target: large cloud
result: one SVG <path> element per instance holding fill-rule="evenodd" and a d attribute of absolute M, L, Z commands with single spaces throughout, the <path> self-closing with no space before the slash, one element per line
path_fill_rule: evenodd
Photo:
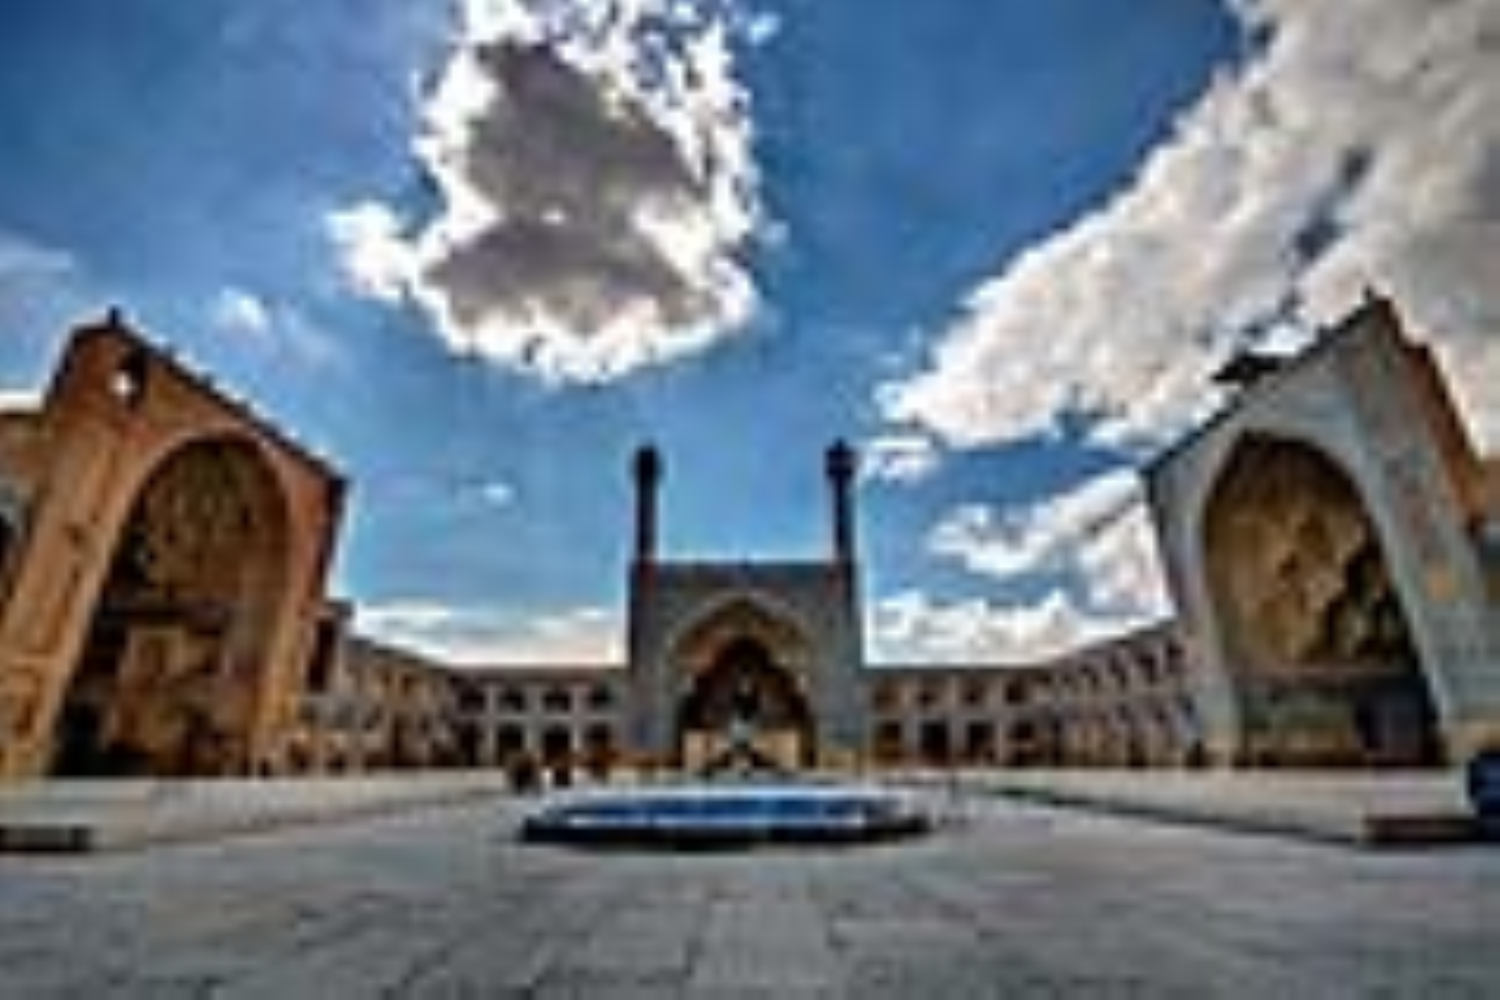
<path fill-rule="evenodd" d="M 1500 2 L 1484 0 L 1419 3 L 1408 0 L 1243 0 L 1236 9 L 1257 46 L 1240 67 L 1218 79 L 1144 163 L 1134 181 L 1103 208 L 1018 257 L 972 295 L 962 319 L 939 339 L 925 370 L 885 388 L 881 403 L 892 420 L 927 429 L 954 447 L 972 447 L 1053 432 L 1065 414 L 1090 415 L 1096 441 L 1160 443 L 1198 419 L 1206 402 L 1206 376 L 1236 342 L 1290 322 L 1329 322 L 1348 308 L 1366 283 L 1387 289 L 1437 346 L 1475 428 L 1490 447 L 1500 444 Z"/>
<path fill-rule="evenodd" d="M 1004 583 L 1048 573 L 1074 578 L 1083 596 L 1083 610 L 1116 618 L 1151 618 L 1165 614 L 1166 598 L 1157 569 L 1150 526 L 1135 474 L 1117 470 L 1083 481 L 1071 490 L 1025 507 L 1003 511 L 977 504 L 964 505 L 950 512 L 930 533 L 927 542 L 932 554 L 954 561 L 973 573 Z"/>
<path fill-rule="evenodd" d="M 1083 481 L 1061 494 L 1009 511 L 972 503 L 951 510 L 927 536 L 930 553 L 1002 586 L 1046 579 L 1056 581 L 1039 599 L 941 599 L 917 590 L 902 591 L 878 603 L 872 627 L 882 658 L 975 662 L 1034 662 L 1083 643 L 1166 617 L 1168 606 L 1149 522 L 1135 476 L 1117 469 Z"/>
<path fill-rule="evenodd" d="M 619 646 L 620 625 L 617 616 L 609 609 L 593 606 L 572 607 L 528 616 L 502 608 L 472 605 L 457 605 L 416 599 L 368 604 L 357 609 L 357 628 L 391 644 L 413 649 L 458 667 L 513 665 L 526 666 L 617 664 L 622 662 Z"/>
<path fill-rule="evenodd" d="M 735 76 L 734 43 L 755 29 L 723 2 L 687 5 L 668 0 L 525 2 L 521 0 L 469 0 L 463 6 L 458 43 L 425 102 L 425 129 L 416 151 L 441 203 L 434 217 L 414 223 L 378 201 L 353 205 L 329 219 L 351 277 L 371 295 L 412 300 L 426 310 L 451 346 L 551 380 L 600 381 L 701 349 L 744 324 L 757 298 L 741 258 L 761 222 L 746 93 Z"/>
<path fill-rule="evenodd" d="M 1093 613 L 1080 607 L 1077 600 L 1061 589 L 1050 590 L 1040 601 L 1008 602 L 978 598 L 940 600 L 918 589 L 900 591 L 875 602 L 870 624 L 876 660 L 890 664 L 1027 666 L 1046 661 L 1084 644 L 1117 634 L 1136 623 L 1132 620 Z"/>

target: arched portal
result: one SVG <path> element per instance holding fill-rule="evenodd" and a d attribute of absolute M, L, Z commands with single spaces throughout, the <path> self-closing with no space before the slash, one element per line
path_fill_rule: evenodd
<path fill-rule="evenodd" d="M 232 439 L 210 439 L 183 445 L 160 463 L 138 493 L 116 542 L 107 576 L 60 711 L 54 743 L 53 772 L 70 775 L 210 775 L 243 772 L 249 765 L 251 725 L 270 663 L 269 643 L 286 584 L 288 536 L 287 506 L 274 474 L 253 444 Z"/>
<path fill-rule="evenodd" d="M 1308 444 L 1254 435 L 1239 444 L 1219 478 L 1206 507 L 1202 549 L 1227 665 L 1241 709 L 1243 755 L 1250 764 L 1350 765 L 1359 764 L 1413 765 L 1433 762 L 1439 751 L 1434 708 L 1423 669 L 1375 524 L 1350 476 L 1328 456 Z"/>
<path fill-rule="evenodd" d="M 766 645 L 754 638 L 738 638 L 725 645 L 707 668 L 694 677 L 678 708 L 678 753 L 684 767 L 694 770 L 711 771 L 736 768 L 785 770 L 813 765 L 815 753 L 813 717 L 807 699 L 793 674 L 774 660 Z"/>

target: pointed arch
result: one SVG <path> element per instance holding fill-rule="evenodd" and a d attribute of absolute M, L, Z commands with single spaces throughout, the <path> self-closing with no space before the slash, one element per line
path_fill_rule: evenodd
<path fill-rule="evenodd" d="M 1241 721 L 1244 754 L 1251 764 L 1430 764 L 1439 744 L 1432 696 L 1403 601 L 1390 573 L 1384 541 L 1355 479 L 1339 461 L 1307 441 L 1256 432 L 1236 440 L 1205 501 L 1200 550 Z"/>
<path fill-rule="evenodd" d="M 145 470 L 118 531 L 80 652 L 67 681 L 53 741 L 52 767 L 55 773 L 103 775 L 205 775 L 239 773 L 249 768 L 254 717 L 271 669 L 271 641 L 288 586 L 291 512 L 288 496 L 272 463 L 253 439 L 226 434 L 191 438 L 165 452 Z"/>
<path fill-rule="evenodd" d="M 675 675 L 678 679 L 676 699 L 676 751 L 681 765 L 698 771 L 725 766 L 755 766 L 791 770 L 813 763 L 816 725 L 805 671 L 810 649 L 805 631 L 790 616 L 772 609 L 766 602 L 749 595 L 735 595 L 711 606 L 678 635 L 671 647 Z"/>
<path fill-rule="evenodd" d="M 742 593 L 730 595 L 709 604 L 688 622 L 668 643 L 670 660 L 680 676 L 693 675 L 713 665 L 719 653 L 731 642 L 741 639 L 754 639 L 774 654 L 779 662 L 801 674 L 810 655 L 812 646 L 806 629 L 788 609 L 759 594 Z"/>

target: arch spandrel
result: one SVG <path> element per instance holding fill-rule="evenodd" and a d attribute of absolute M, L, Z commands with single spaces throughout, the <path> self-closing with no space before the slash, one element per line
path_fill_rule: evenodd
<path fill-rule="evenodd" d="M 806 673 L 811 647 L 806 630 L 790 613 L 754 596 L 735 595 L 718 602 L 693 617 L 668 643 L 669 661 L 685 681 L 711 668 L 724 650 L 737 641 L 749 640 L 758 643 L 784 668 L 801 677 Z"/>

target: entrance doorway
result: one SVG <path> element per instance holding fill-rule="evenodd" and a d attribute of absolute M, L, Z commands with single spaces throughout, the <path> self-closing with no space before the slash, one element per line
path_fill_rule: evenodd
<path fill-rule="evenodd" d="M 739 639 L 729 643 L 706 670 L 695 678 L 680 704 L 678 714 L 678 754 L 683 768 L 706 772 L 729 770 L 791 770 L 812 765 L 815 745 L 813 719 L 806 698 L 792 673 L 774 662 L 767 648 L 755 639 Z"/>

